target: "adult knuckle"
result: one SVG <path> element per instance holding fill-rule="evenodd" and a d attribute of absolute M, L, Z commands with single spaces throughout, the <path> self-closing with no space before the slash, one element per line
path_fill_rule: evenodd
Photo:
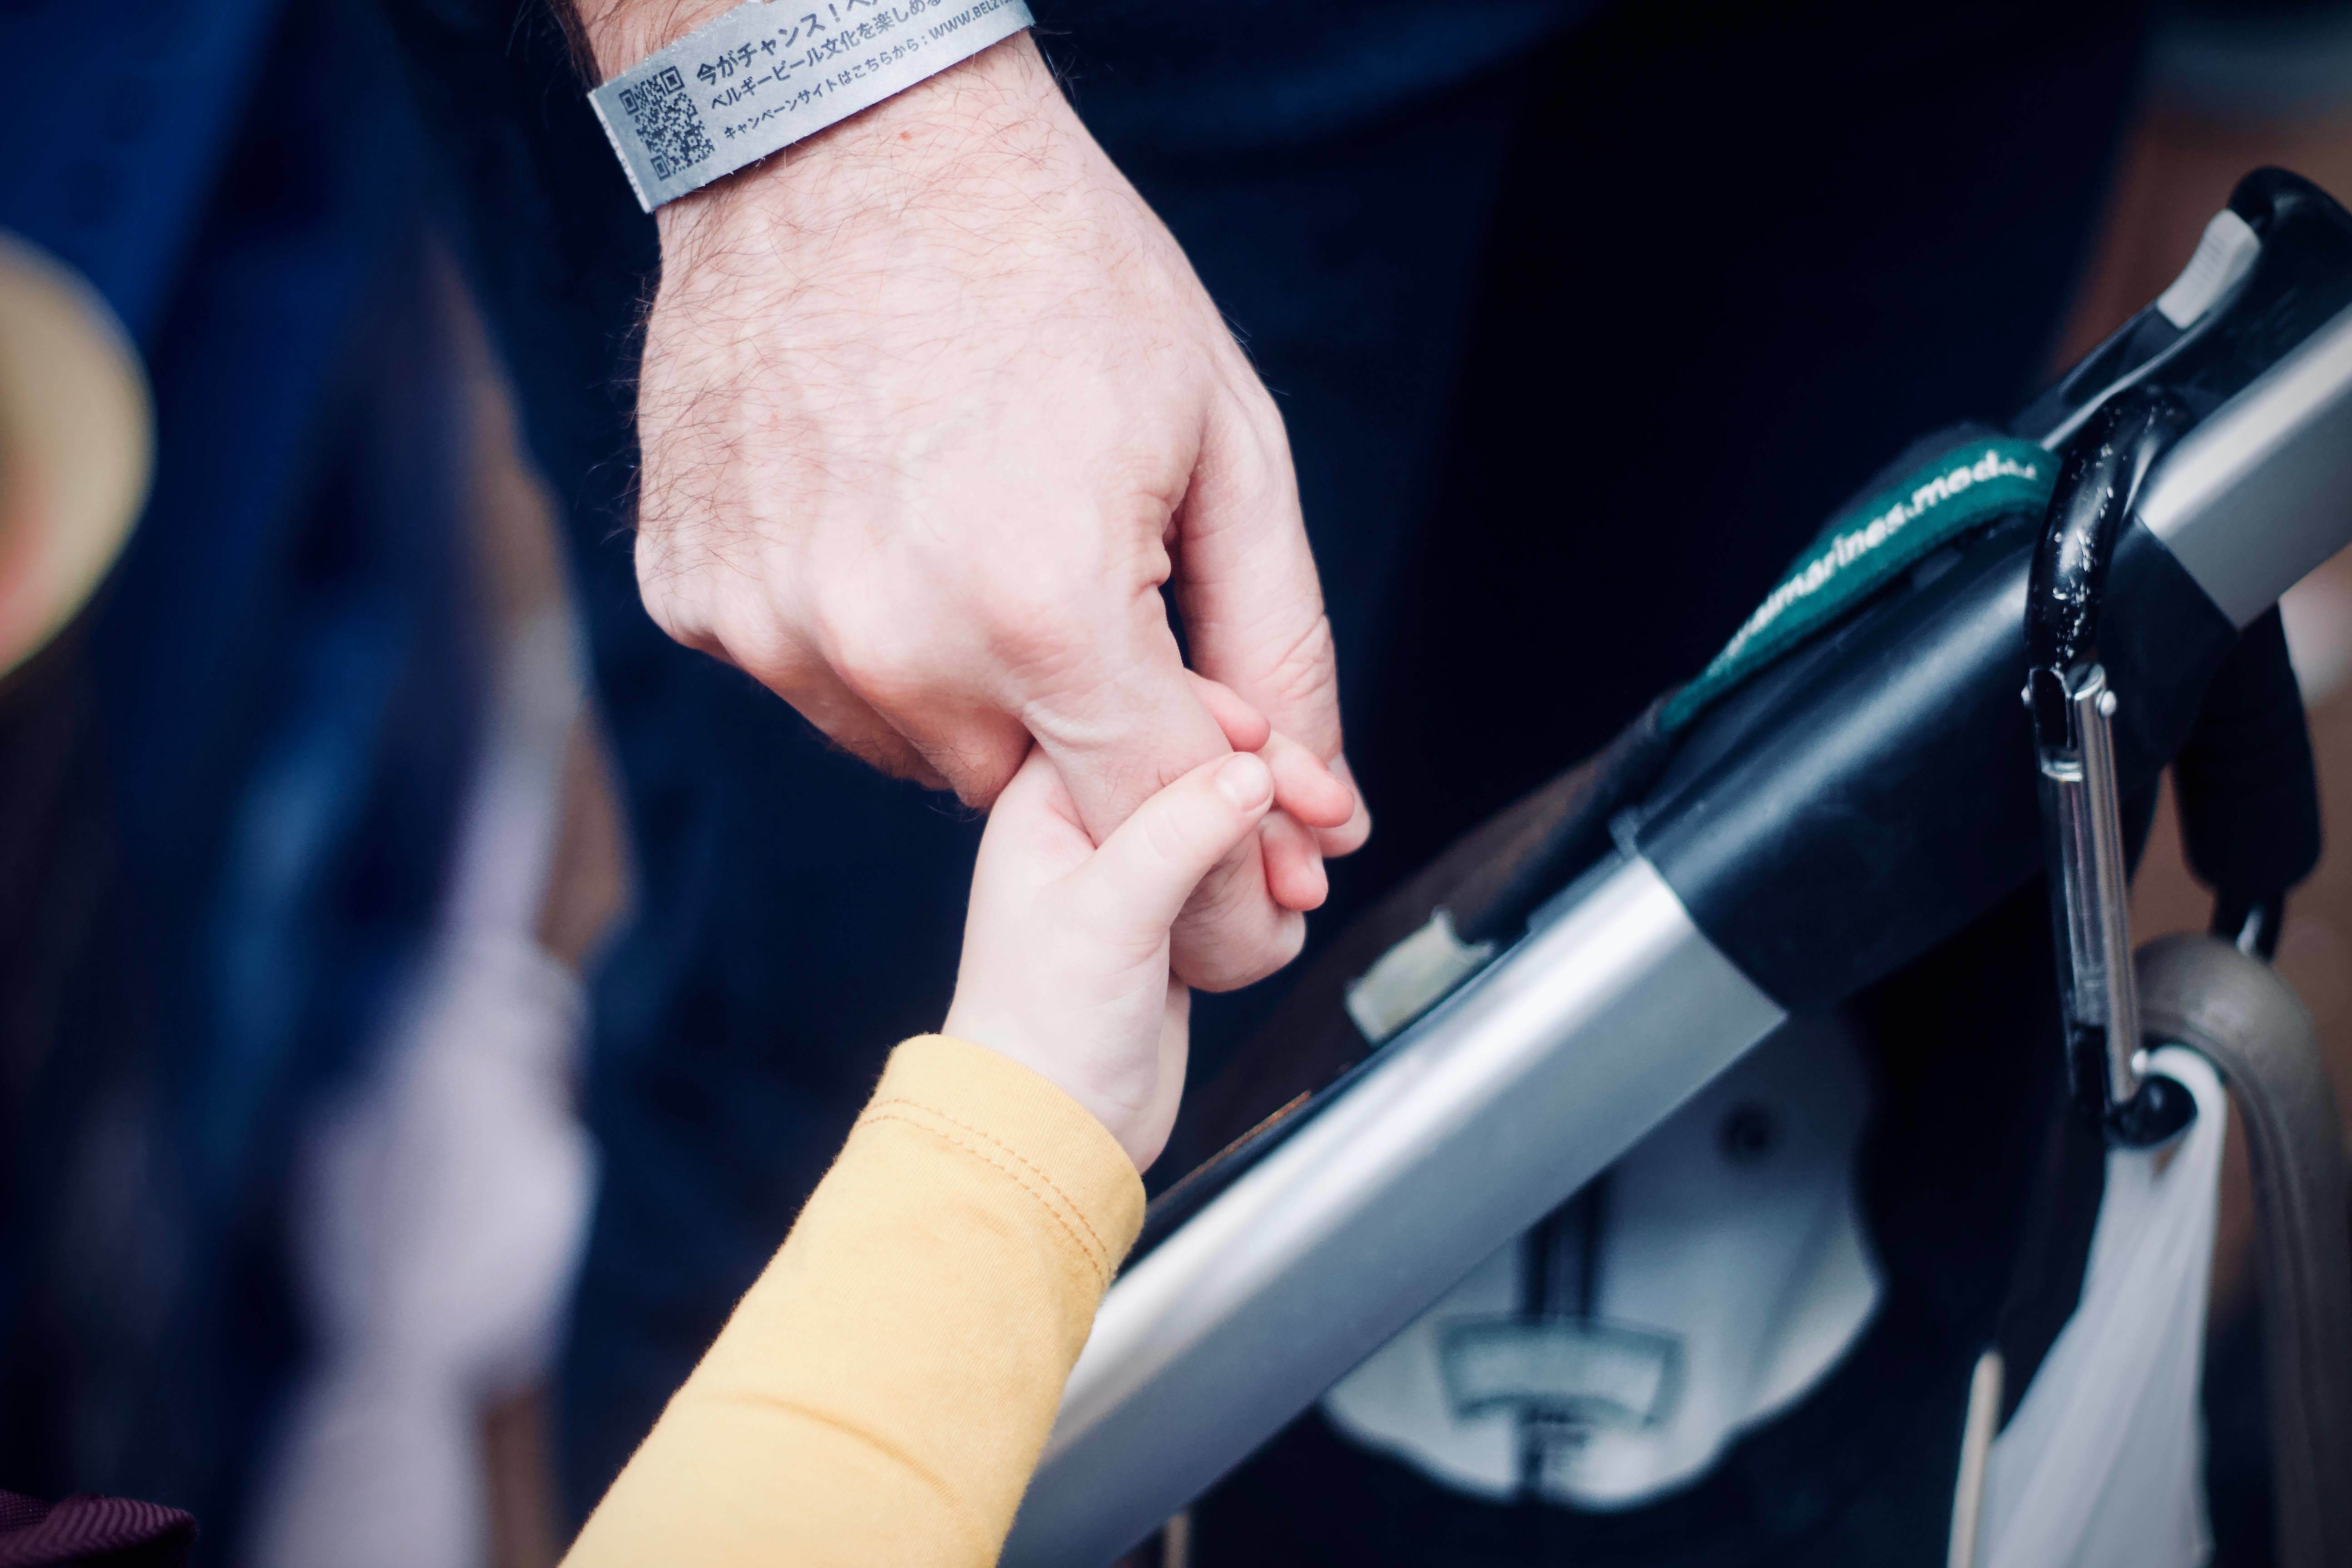
<path fill-rule="evenodd" d="M 903 616 L 864 609 L 845 610 L 836 606 L 819 616 L 816 641 L 827 663 L 851 689 L 868 700 L 879 703 L 920 682 L 925 661 L 917 632 Z"/>
<path fill-rule="evenodd" d="M 680 568 L 677 544 L 667 535 L 642 531 L 637 535 L 632 557 L 641 600 L 655 624 L 674 640 L 690 647 L 703 647 L 713 638 L 708 597 L 697 577 Z"/>
<path fill-rule="evenodd" d="M 757 596 L 738 594 L 722 595 L 707 615 L 708 635 L 719 652 L 772 689 L 788 695 L 807 682 L 809 660 L 805 649 L 774 605 Z"/>
<path fill-rule="evenodd" d="M 991 725 L 951 714 L 935 717 L 917 743 L 922 758 L 967 805 L 983 809 L 991 805 L 1016 774 L 1027 753 L 1026 737 L 1010 737 Z"/>
<path fill-rule="evenodd" d="M 978 595 L 972 613 L 983 644 L 997 667 L 1027 678 L 1057 671 L 1083 659 L 1095 644 L 1084 622 L 1084 588 L 1043 574 L 1034 575 L 1009 574 L 992 577 Z"/>
<path fill-rule="evenodd" d="M 1026 742 L 983 734 L 977 744 L 965 752 L 962 775 L 949 774 L 965 804 L 982 809 L 992 805 L 1016 775 L 1026 755 Z"/>
<path fill-rule="evenodd" d="M 666 636 L 680 645 L 708 652 L 718 652 L 718 635 L 693 604 L 684 595 L 666 588 L 647 584 L 641 589 L 642 601 L 650 619 Z"/>

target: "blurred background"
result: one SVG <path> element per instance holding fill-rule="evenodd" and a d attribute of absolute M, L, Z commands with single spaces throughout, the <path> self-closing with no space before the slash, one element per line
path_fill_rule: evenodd
<path fill-rule="evenodd" d="M 352 1541 L 397 1540 L 405 1563 L 534 1568 L 561 1555 L 545 1393 L 594 1187 L 596 1154 L 576 1112 L 587 970 L 630 906 L 629 844 L 583 672 L 581 626 L 545 489 L 524 455 L 510 393 L 444 236 L 406 84 L 368 6 L 124 3 L 110 51 L 52 61 L 37 0 L 0 4 L 7 56 L 55 89 L 0 109 L 15 148 L 52 98 L 85 105 L 76 144 L 0 179 L 0 1487 L 47 1497 L 89 1489 L 165 1500 L 200 1515 L 206 1562 L 350 1563 Z M 2158 27 L 2096 247 L 2053 368 L 2070 362 L 2169 282 L 2240 174 L 2278 163 L 2352 200 L 2352 6 L 2181 7 Z M 2219 1562 L 2268 1561 L 2260 1350 L 2250 1289 L 2251 1210 L 2242 1158 L 2228 1171 L 2207 1378 Z M 2352 556 L 2306 580 L 2284 605 L 2331 826 L 2352 822 Z M 2343 1103 L 2352 1103 L 2352 857 L 2339 838 L 2291 909 L 2278 963 L 2318 1017 Z M 2137 935 L 2202 927 L 2207 907 L 2163 818 L 2136 891 Z M 135 90 L 162 70 L 203 85 L 173 97 Z"/>
<path fill-rule="evenodd" d="M 2352 16 L 2337 6 L 2268 12 L 2260 7 L 2216 7 L 2172 17 L 2158 33 L 2147 100 L 2118 164 L 2106 226 L 2057 361 L 2069 363 L 2166 283 L 2243 170 L 2269 163 L 2299 171 L 2343 199 L 2352 193 Z M 2314 1013 L 2340 1108 L 2352 1104 L 2352 552 L 2346 552 L 2293 589 L 2282 605 L 2291 653 L 2308 710 L 2328 839 L 2320 866 L 2291 902 L 2275 963 Z M 2261 1350 L 2252 1287 L 2253 1209 L 2242 1137 L 2234 1126 L 2226 1151 L 2206 1371 L 2210 1496 L 2221 1563 L 2253 1565 L 2272 1562 Z M 2135 938 L 2204 929 L 2210 902 L 2185 866 L 2168 787 L 2166 802 L 2135 882 Z"/>

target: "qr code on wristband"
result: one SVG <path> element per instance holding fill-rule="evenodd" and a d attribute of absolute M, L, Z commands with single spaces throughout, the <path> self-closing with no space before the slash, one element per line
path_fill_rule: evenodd
<path fill-rule="evenodd" d="M 631 86 L 622 88 L 617 97 L 644 148 L 656 179 L 666 181 L 709 158 L 716 151 L 677 68 L 670 67 Z"/>

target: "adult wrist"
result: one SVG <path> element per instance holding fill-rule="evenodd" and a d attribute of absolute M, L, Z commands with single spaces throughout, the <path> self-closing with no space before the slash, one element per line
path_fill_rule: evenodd
<path fill-rule="evenodd" d="M 648 0 L 581 0 L 580 26 L 602 79 L 589 98 L 640 204 L 652 212 L 750 168 L 783 163 L 785 152 L 811 150 L 835 129 L 911 97 L 945 108 L 957 119 L 973 73 L 959 69 L 1019 39 L 1034 70 L 1058 95 L 1024 37 L 1031 23 L 1026 0 L 811 0 L 805 12 L 792 0 L 683 0 L 675 6 Z"/>
<path fill-rule="evenodd" d="M 656 210 L 665 258 L 665 287 L 706 257 L 722 260 L 755 250 L 775 256 L 786 268 L 822 255 L 826 276 L 839 281 L 842 268 L 886 267 L 908 227 L 928 211 L 1000 210 L 1011 187 L 1033 204 L 1066 195 L 1085 178 L 1089 141 L 1044 58 L 1026 33 L 1014 36 L 869 110 Z"/>

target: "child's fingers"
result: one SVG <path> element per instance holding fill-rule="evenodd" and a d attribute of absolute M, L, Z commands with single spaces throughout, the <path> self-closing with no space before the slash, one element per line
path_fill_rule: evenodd
<path fill-rule="evenodd" d="M 1270 722 L 1262 712 L 1223 684 L 1188 669 L 1187 673 L 1196 696 L 1219 725 L 1228 742 L 1236 751 L 1255 752 L 1265 745 L 1272 731 Z"/>
<path fill-rule="evenodd" d="M 1276 731 L 1271 733 L 1259 752 L 1274 773 L 1276 806 L 1308 827 L 1338 830 L 1349 821 L 1357 807 L 1356 795 L 1311 750 Z"/>
<path fill-rule="evenodd" d="M 1276 773 L 1276 805 L 1318 831 L 1316 847 L 1323 854 L 1343 855 L 1355 851 L 1369 838 L 1370 824 L 1343 758 L 1328 764 L 1309 749 L 1274 730 L 1258 710 L 1223 684 L 1187 670 L 1195 692 L 1236 751 L 1256 751 L 1265 757 Z"/>
<path fill-rule="evenodd" d="M 1322 858 L 1312 832 L 1286 813 L 1278 811 L 1267 816 L 1260 830 L 1267 887 L 1274 900 L 1284 908 L 1302 912 L 1319 908 L 1328 895 L 1328 882 Z"/>
<path fill-rule="evenodd" d="M 1096 919 L 1130 931 L 1164 931 L 1173 922 L 1200 880 L 1246 837 L 1271 807 L 1274 787 L 1271 771 L 1259 757 L 1244 751 L 1200 765 L 1145 801 L 1073 876 Z"/>

